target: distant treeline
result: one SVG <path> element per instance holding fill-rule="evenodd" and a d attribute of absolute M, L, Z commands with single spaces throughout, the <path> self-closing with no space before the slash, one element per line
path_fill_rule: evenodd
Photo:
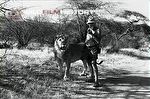
<path fill-rule="evenodd" d="M 79 18 L 75 17 L 71 19 L 71 20 L 67 17 L 62 18 L 59 22 L 51 22 L 44 20 L 43 22 L 40 17 L 36 17 L 36 18 L 32 20 L 20 21 L 15 21 L 9 20 L 4 17 L 0 18 L 1 23 L 0 32 L 0 40 L 6 42 L 10 41 L 9 42 L 13 41 L 17 42 L 17 47 L 19 48 L 23 48 L 27 47 L 29 43 L 35 42 L 40 43 L 42 47 L 44 44 L 48 44 L 52 46 L 53 46 L 54 40 L 57 34 L 66 34 L 70 36 L 70 43 L 74 43 L 83 42 L 85 39 L 86 31 L 88 27 L 86 23 L 88 16 L 80 16 Z M 102 36 L 102 47 L 106 47 L 109 46 L 113 49 L 117 49 L 126 47 L 131 48 L 138 48 L 142 47 L 145 43 L 150 41 L 150 27 L 146 24 L 135 25 L 128 22 L 119 22 L 102 18 L 97 18 L 96 23 L 97 21 L 97 25 L 101 32 Z"/>

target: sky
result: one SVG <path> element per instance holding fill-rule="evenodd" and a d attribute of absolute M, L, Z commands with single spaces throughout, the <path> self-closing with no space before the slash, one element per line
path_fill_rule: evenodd
<path fill-rule="evenodd" d="M 149 17 L 149 11 L 148 13 L 149 9 L 149 4 L 150 0 L 108 0 L 110 1 L 123 3 L 120 5 L 121 8 L 128 9 L 128 10 L 140 12 L 142 14 L 148 17 Z M 107 0 L 103 0 L 105 1 Z"/>
<path fill-rule="evenodd" d="M 66 5 L 65 2 L 65 0 L 11 0 L 11 2 L 8 2 L 6 6 L 9 8 L 13 8 L 26 7 L 29 9 L 23 10 L 23 16 L 26 17 L 33 17 L 37 15 L 43 14 L 43 10 L 52 10 L 52 11 L 64 5 Z M 149 3 L 150 5 L 150 0 L 102 0 L 104 1 L 117 2 L 121 3 L 120 4 L 118 8 L 130 10 L 132 11 L 136 11 L 146 16 L 146 17 L 150 17 L 150 10 Z"/>

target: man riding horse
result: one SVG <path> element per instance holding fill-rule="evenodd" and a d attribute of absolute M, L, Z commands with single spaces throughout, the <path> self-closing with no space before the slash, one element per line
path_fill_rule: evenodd
<path fill-rule="evenodd" d="M 95 87 L 99 86 L 98 79 L 98 70 L 97 63 L 98 55 L 100 52 L 100 45 L 101 37 L 101 33 L 97 27 L 96 28 L 96 24 L 94 18 L 90 16 L 91 17 L 89 17 L 87 22 L 88 26 L 86 37 L 85 44 L 86 42 L 86 45 L 90 51 L 92 58 L 92 68 L 89 69 L 93 69 L 91 71 L 95 72 L 90 74 L 94 74 L 95 75 L 91 75 L 90 79 L 86 80 L 89 82 L 93 82 L 93 79 L 95 83 L 94 84 Z"/>

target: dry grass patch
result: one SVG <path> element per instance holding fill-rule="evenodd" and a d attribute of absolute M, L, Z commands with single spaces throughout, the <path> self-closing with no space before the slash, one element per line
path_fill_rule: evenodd
<path fill-rule="evenodd" d="M 123 97 L 121 98 L 129 97 L 133 97 L 138 98 L 136 97 L 148 98 L 148 91 L 150 91 L 148 83 L 143 83 L 150 81 L 149 76 L 145 76 L 149 74 L 148 67 L 147 65 L 149 61 L 144 59 L 138 59 L 137 57 L 133 57 L 123 54 L 108 54 L 102 53 L 98 58 L 105 61 L 99 66 L 98 65 L 99 71 L 99 82 L 105 84 L 105 86 L 98 88 L 93 88 L 91 83 L 87 83 L 83 80 L 87 79 L 84 77 L 80 77 L 79 74 L 83 69 L 81 61 L 72 64 L 71 69 L 71 77 L 70 81 L 63 81 L 62 76 L 60 73 L 59 69 L 56 64 L 52 57 L 53 57 L 52 49 L 48 50 L 46 47 L 43 51 L 39 50 L 26 50 L 28 49 L 20 50 L 14 49 L 8 50 L 5 58 L 1 63 L 0 70 L 0 98 L 3 99 L 13 99 L 11 98 L 18 99 L 47 99 L 51 98 L 54 99 L 60 99 L 83 98 L 112 98 Z M 140 92 L 145 95 L 140 96 Z M 147 91 L 143 93 L 143 89 Z M 141 89 L 142 91 L 137 91 Z M 132 89 L 133 91 L 129 91 Z"/>

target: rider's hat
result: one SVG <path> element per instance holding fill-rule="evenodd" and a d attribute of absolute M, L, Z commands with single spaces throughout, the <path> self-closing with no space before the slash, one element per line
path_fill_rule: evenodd
<path fill-rule="evenodd" d="M 91 16 L 89 16 L 87 23 L 88 24 L 95 23 L 95 21 L 93 17 Z"/>

